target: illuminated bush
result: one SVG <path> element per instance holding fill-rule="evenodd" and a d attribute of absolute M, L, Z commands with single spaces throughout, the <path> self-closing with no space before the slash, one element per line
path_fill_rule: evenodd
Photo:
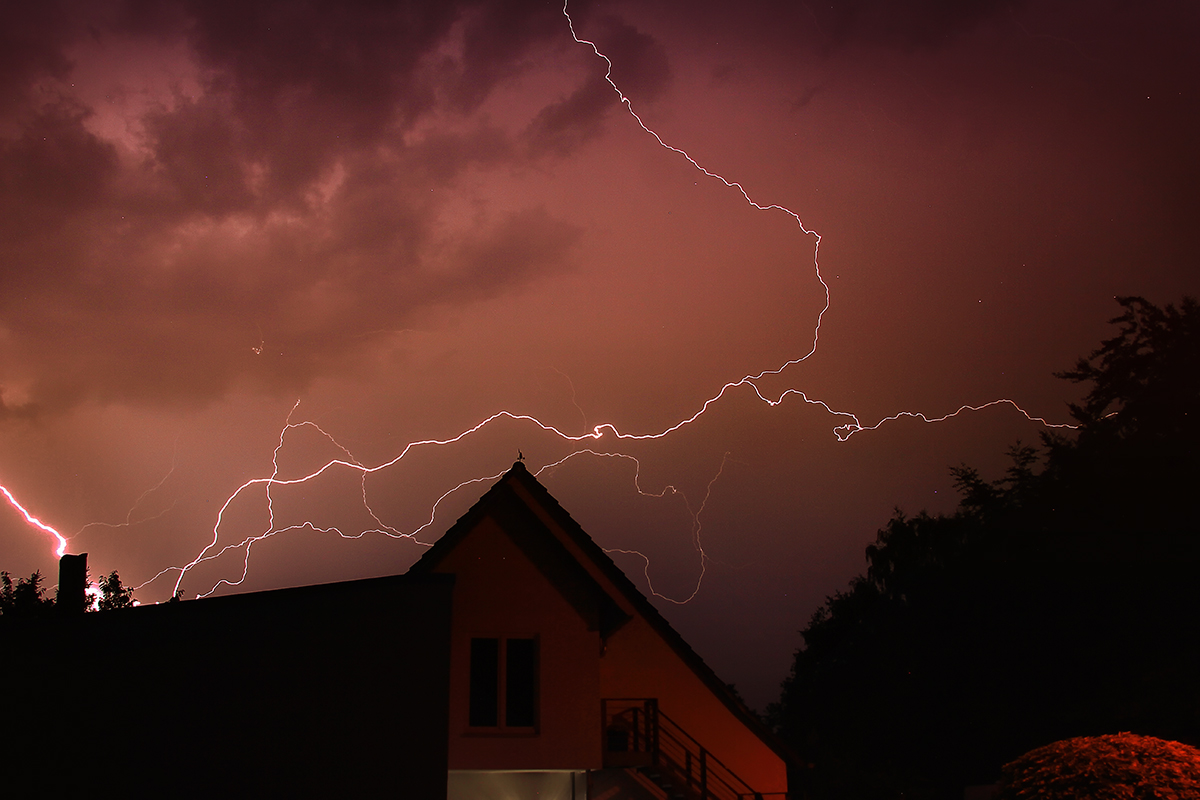
<path fill-rule="evenodd" d="M 1067 739 L 1032 750 L 1003 767 L 997 800 L 1074 800 L 1079 797 L 1094 800 L 1194 800 L 1200 797 L 1200 750 L 1177 742 L 1126 733 L 1112 735 Z"/>

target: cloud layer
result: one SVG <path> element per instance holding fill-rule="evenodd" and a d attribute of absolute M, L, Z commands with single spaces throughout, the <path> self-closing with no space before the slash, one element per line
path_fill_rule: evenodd
<path fill-rule="evenodd" d="M 482 182 L 493 195 L 511 171 L 569 154 L 595 136 L 616 99 L 594 59 L 569 94 L 512 115 L 488 105 L 498 90 L 548 60 L 564 58 L 561 9 L 542 3 L 291 3 L 131 2 L 27 7 L 5 27 L 0 90 L 0 358 L 3 415 L 26 415 L 68 407 L 80 401 L 201 402 L 241 383 L 295 391 L 314 377 L 347 368 L 378 332 L 401 329 L 424 308 L 467 303 L 518 290 L 548 272 L 570 270 L 578 229 L 535 200 L 474 205 L 469 223 L 461 214 Z M 627 80 L 651 95 L 670 78 L 666 58 L 653 39 L 611 17 L 596 26 L 622 62 Z"/>

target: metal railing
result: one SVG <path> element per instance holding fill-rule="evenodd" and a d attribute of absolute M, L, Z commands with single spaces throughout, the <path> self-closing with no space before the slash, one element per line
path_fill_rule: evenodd
<path fill-rule="evenodd" d="M 765 800 L 769 798 L 786 800 L 786 793 L 757 793 L 715 756 L 659 709 L 656 698 L 601 699 L 605 766 L 641 769 L 645 774 L 654 771 L 652 779 L 666 795 L 668 786 L 690 800 Z"/>

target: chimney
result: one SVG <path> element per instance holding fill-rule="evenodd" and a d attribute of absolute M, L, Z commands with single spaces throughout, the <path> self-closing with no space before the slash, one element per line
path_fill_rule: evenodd
<path fill-rule="evenodd" d="M 87 553 L 76 555 L 64 555 L 60 558 L 58 587 L 56 599 L 56 606 L 60 614 L 73 616 L 84 613 L 86 605 L 87 569 Z"/>

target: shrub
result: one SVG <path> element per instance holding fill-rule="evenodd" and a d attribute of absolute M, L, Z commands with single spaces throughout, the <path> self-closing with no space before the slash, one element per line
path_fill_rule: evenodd
<path fill-rule="evenodd" d="M 1200 796 L 1200 750 L 1181 743 L 1127 733 L 1111 735 L 1072 738 L 1037 748 L 1004 766 L 999 782 L 997 800 L 1074 800 L 1079 797 L 1094 800 L 1197 800 Z"/>

